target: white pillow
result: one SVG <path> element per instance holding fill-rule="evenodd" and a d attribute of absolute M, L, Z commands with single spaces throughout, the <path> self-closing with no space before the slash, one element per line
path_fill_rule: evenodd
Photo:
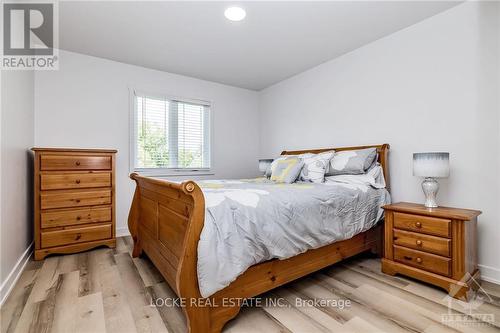
<path fill-rule="evenodd" d="M 354 150 L 349 150 L 336 152 L 330 163 L 330 165 L 327 171 L 328 176 L 334 175 L 351 174 L 362 174 L 366 173 L 376 160 L 377 156 L 377 152 L 376 148 L 368 148 L 364 149 Z"/>
<path fill-rule="evenodd" d="M 303 181 L 307 181 L 315 183 L 323 183 L 325 178 L 325 174 L 331 159 L 334 155 L 335 151 L 328 151 L 303 158 L 304 165 L 300 174 L 299 179 Z"/>
<path fill-rule="evenodd" d="M 347 174 L 342 175 L 330 176 L 325 177 L 325 182 L 333 182 L 349 184 L 358 184 L 369 185 L 375 188 L 385 188 L 386 186 L 385 180 L 382 168 L 377 161 L 376 165 L 371 168 L 364 174 L 359 174 L 355 175 Z"/>

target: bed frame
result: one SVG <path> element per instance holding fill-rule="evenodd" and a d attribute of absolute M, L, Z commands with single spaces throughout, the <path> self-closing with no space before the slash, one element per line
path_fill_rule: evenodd
<path fill-rule="evenodd" d="M 202 191 L 195 181 L 187 181 L 179 183 L 141 176 L 134 172 L 130 176 L 137 184 L 127 223 L 134 242 L 132 257 L 137 257 L 144 252 L 163 275 L 167 282 L 185 304 L 183 308 L 187 318 L 187 325 L 190 333 L 220 332 L 224 325 L 238 314 L 241 306 L 224 304 L 228 299 L 237 300 L 253 297 L 362 252 L 369 251 L 379 254 L 382 248 L 382 234 L 380 225 L 346 240 L 334 243 L 320 248 L 314 249 L 285 260 L 271 260 L 252 266 L 228 286 L 206 299 L 202 298 L 199 292 L 197 273 L 197 245 L 204 224 L 205 206 Z M 375 147 L 378 151 L 378 160 L 382 166 L 388 188 L 389 190 L 388 156 L 389 144 L 381 145 L 322 149 L 294 151 L 283 151 L 282 155 L 294 155 L 308 152 L 317 153 L 334 149 L 338 151 Z"/>

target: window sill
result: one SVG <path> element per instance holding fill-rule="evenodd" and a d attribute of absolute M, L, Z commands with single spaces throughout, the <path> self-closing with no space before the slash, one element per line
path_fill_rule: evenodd
<path fill-rule="evenodd" d="M 180 170 L 176 171 L 172 170 L 168 171 L 162 170 L 142 170 L 132 170 L 142 176 L 155 177 L 174 177 L 197 176 L 212 176 L 216 174 L 213 171 L 209 170 Z"/>

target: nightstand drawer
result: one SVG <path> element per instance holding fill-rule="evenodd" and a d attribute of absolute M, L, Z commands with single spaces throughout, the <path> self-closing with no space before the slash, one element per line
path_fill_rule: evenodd
<path fill-rule="evenodd" d="M 405 264 L 411 266 L 442 275 L 446 276 L 450 276 L 450 267 L 451 259 L 432 254 L 403 247 L 398 246 L 394 245 L 394 260 Z"/>
<path fill-rule="evenodd" d="M 450 257 L 451 253 L 451 241 L 450 239 L 433 236 L 406 231 L 394 229 L 393 234 L 393 240 L 394 244 L 402 246 L 436 254 L 447 257 Z"/>
<path fill-rule="evenodd" d="M 400 229 L 439 236 L 444 237 L 450 237 L 451 233 L 451 220 L 432 217 L 394 212 L 394 227 Z"/>

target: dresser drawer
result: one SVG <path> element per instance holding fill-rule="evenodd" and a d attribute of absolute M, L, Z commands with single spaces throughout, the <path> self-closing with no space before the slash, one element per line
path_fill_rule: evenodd
<path fill-rule="evenodd" d="M 428 234 L 444 237 L 450 237 L 451 233 L 451 220 L 424 216 L 416 215 L 394 212 L 394 227 L 396 228 Z"/>
<path fill-rule="evenodd" d="M 393 240 L 394 244 L 402 246 L 436 254 L 447 257 L 450 257 L 451 253 L 451 240 L 446 238 L 442 238 L 434 236 L 394 229 L 393 234 Z"/>
<path fill-rule="evenodd" d="M 111 187 L 111 172 L 88 172 L 86 173 L 71 173 L 49 174 L 42 174 L 40 182 L 41 184 L 41 190 L 65 189 L 82 188 L 105 187 Z"/>
<path fill-rule="evenodd" d="M 410 266 L 416 267 L 427 271 L 446 276 L 450 276 L 450 267 L 451 259 L 432 254 L 403 247 L 398 246 L 394 245 L 394 260 Z"/>
<path fill-rule="evenodd" d="M 111 224 L 102 225 L 85 227 L 53 231 L 49 231 L 41 232 L 41 244 L 43 248 L 45 248 L 91 241 L 106 239 L 111 238 L 112 233 Z"/>
<path fill-rule="evenodd" d="M 100 156 L 78 155 L 42 155 L 40 162 L 40 168 L 42 171 L 51 170 L 110 170 L 112 167 L 111 156 Z"/>
<path fill-rule="evenodd" d="M 74 190 L 41 192 L 40 196 L 41 204 L 41 209 L 63 208 L 68 207 L 75 207 L 97 205 L 102 205 L 111 204 L 111 190 L 105 189 L 107 190 Z"/>
<path fill-rule="evenodd" d="M 106 207 L 97 206 L 88 208 L 67 210 L 47 211 L 41 213 L 41 228 L 47 228 L 91 223 L 102 222 L 110 222 L 112 219 L 112 209 L 110 206 Z"/>

